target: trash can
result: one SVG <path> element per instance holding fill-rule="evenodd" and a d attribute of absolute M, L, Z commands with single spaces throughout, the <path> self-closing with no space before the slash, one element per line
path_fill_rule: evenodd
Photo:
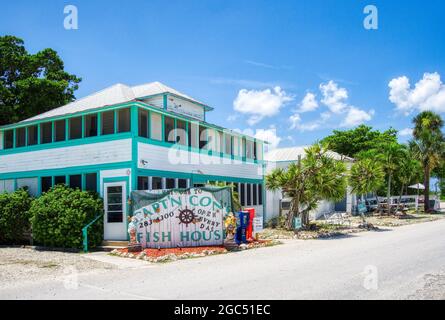
<path fill-rule="evenodd" d="M 246 243 L 247 241 L 246 234 L 248 223 L 248 219 L 249 213 L 246 211 L 240 211 L 236 213 L 236 222 L 237 226 L 236 229 L 235 240 L 237 244 Z"/>
<path fill-rule="evenodd" d="M 248 212 L 248 222 L 247 226 L 246 235 L 247 241 L 253 241 L 253 223 L 255 216 L 255 209 L 253 208 L 246 208 L 243 210 Z"/>

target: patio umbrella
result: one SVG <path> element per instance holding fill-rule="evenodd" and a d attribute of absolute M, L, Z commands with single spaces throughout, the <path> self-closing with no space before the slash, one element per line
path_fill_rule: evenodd
<path fill-rule="evenodd" d="M 420 190 L 424 190 L 425 188 L 425 186 L 423 184 L 419 183 L 409 186 L 409 188 Z"/>
<path fill-rule="evenodd" d="M 410 186 L 409 187 L 409 188 L 416 189 L 417 189 L 417 194 L 416 209 L 417 214 L 418 212 L 418 202 L 419 194 L 419 190 L 424 190 L 425 188 L 424 184 L 418 183 Z"/>

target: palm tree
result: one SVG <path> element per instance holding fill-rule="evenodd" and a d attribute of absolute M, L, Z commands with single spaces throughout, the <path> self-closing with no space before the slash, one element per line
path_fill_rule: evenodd
<path fill-rule="evenodd" d="M 398 168 L 396 174 L 397 179 L 400 184 L 400 189 L 399 200 L 397 204 L 397 208 L 396 211 L 398 211 L 404 189 L 407 188 L 410 183 L 419 175 L 419 171 L 421 171 L 420 165 L 419 161 L 415 159 L 415 155 L 413 154 L 411 149 L 407 148 L 407 146 L 403 146 L 403 156 L 400 160 L 398 164 Z"/>
<path fill-rule="evenodd" d="M 364 195 L 370 192 L 376 192 L 384 183 L 385 177 L 385 173 L 381 164 L 369 158 L 356 161 L 351 168 L 349 178 L 349 185 L 351 186 L 352 192 L 356 193 L 360 196 Z M 362 216 L 364 223 L 365 221 L 363 214 Z M 377 202 L 378 205 L 378 199 Z"/>
<path fill-rule="evenodd" d="M 414 127 L 413 134 L 413 139 L 410 143 L 410 148 L 415 156 L 423 164 L 424 180 L 424 211 L 429 212 L 429 189 L 431 171 L 440 164 L 441 161 L 444 157 L 445 141 L 444 136 L 441 130 L 444 124 L 444 122 L 440 115 L 430 111 L 424 111 L 417 115 L 413 120 Z"/>
<path fill-rule="evenodd" d="M 328 151 L 326 147 L 317 143 L 305 150 L 305 155 L 304 159 L 300 159 L 295 163 L 290 164 L 286 170 L 279 168 L 274 170 L 266 176 L 266 188 L 273 191 L 281 189 L 283 193 L 292 198 L 291 202 L 290 211 L 286 221 L 286 228 L 292 229 L 293 220 L 295 216 L 301 216 L 303 228 L 309 226 L 309 212 L 317 207 L 317 202 L 323 199 L 334 200 L 341 200 L 346 192 L 346 180 L 345 176 L 346 168 L 343 162 L 335 160 L 327 154 Z"/>
<path fill-rule="evenodd" d="M 396 143 L 390 143 L 382 146 L 381 162 L 386 173 L 387 179 L 387 198 L 388 214 L 392 213 L 391 212 L 390 200 L 391 196 L 391 188 L 392 180 L 394 172 L 398 169 L 398 163 L 401 158 L 403 158 L 403 148 L 400 144 Z"/>

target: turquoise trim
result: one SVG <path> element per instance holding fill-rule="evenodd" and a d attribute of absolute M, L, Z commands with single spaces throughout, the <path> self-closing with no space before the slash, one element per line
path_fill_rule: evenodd
<path fill-rule="evenodd" d="M 12 149 L 6 149 L 0 150 L 0 155 L 14 154 L 18 153 L 35 151 L 42 150 L 75 146 L 87 144 L 104 142 L 125 139 L 131 138 L 131 132 L 125 132 L 123 133 L 105 135 L 99 136 L 87 137 L 80 139 L 68 140 L 50 143 L 46 144 L 42 144 L 29 146 L 19 147 Z"/>
<path fill-rule="evenodd" d="M 130 214 L 130 208 L 128 200 L 130 199 L 131 190 L 128 176 L 121 176 L 117 177 L 113 177 L 105 178 L 103 180 L 103 184 L 107 183 L 120 182 L 125 182 L 126 186 L 126 208 L 125 225 L 126 225 L 125 230 L 129 229 L 128 228 L 128 218 Z M 129 240 L 129 235 L 127 232 L 127 240 Z M 102 195 L 104 195 L 105 190 L 104 189 Z"/>
<path fill-rule="evenodd" d="M 138 137 L 134 138 L 139 142 L 163 147 L 170 148 L 174 146 L 179 149 L 190 152 L 197 153 L 204 155 L 214 156 L 222 158 L 231 159 L 253 164 L 260 164 L 265 162 L 264 160 L 260 160 L 246 159 L 250 161 L 248 161 L 244 158 L 238 156 L 226 154 L 225 153 L 221 154 L 218 152 L 213 151 L 209 149 L 201 149 L 193 147 L 161 141 L 142 137 Z"/>
<path fill-rule="evenodd" d="M 190 179 L 194 182 L 204 182 L 213 180 L 218 181 L 236 182 L 243 183 L 262 184 L 264 179 L 254 179 L 235 177 L 228 176 L 208 175 L 204 175 L 193 172 L 187 173 L 183 172 L 165 171 L 160 170 L 144 169 L 138 168 L 137 172 L 137 176 L 153 176 L 158 177 L 173 178 Z"/>
<path fill-rule="evenodd" d="M 101 136 L 102 134 L 101 130 L 101 126 L 102 122 L 101 123 L 102 116 L 101 118 L 102 113 L 100 112 L 98 112 L 97 115 L 97 136 Z"/>
<path fill-rule="evenodd" d="M 4 130 L 12 128 L 16 128 L 25 127 L 30 125 L 60 120 L 67 119 L 84 115 L 95 114 L 93 113 L 103 112 L 107 111 L 120 109 L 135 105 L 148 106 L 144 103 L 131 101 L 129 102 L 123 103 L 107 106 L 90 109 L 69 114 L 60 115 L 60 116 L 49 117 L 41 119 L 29 121 L 24 121 L 12 124 L 4 125 L 5 126 L 0 126 L 0 130 Z"/>
<path fill-rule="evenodd" d="M 85 138 L 85 117 L 83 114 L 81 117 L 81 137 L 82 139 Z"/>
<path fill-rule="evenodd" d="M 61 168 L 37 170 L 32 171 L 14 172 L 0 174 L 0 179 L 26 178 L 37 177 L 51 176 L 60 175 L 73 174 L 77 173 L 78 174 L 87 172 L 90 173 L 98 172 L 101 170 L 109 170 L 116 169 L 131 168 L 132 160 L 127 162 L 122 162 L 99 164 L 95 165 L 81 166 Z"/>
<path fill-rule="evenodd" d="M 163 109 L 166 110 L 167 110 L 168 101 L 167 98 L 168 100 L 168 96 L 167 94 L 163 94 Z"/>
<path fill-rule="evenodd" d="M 69 119 L 64 119 L 65 123 L 65 137 L 64 141 L 66 141 L 70 140 L 69 138 L 70 134 L 69 123 L 70 122 Z"/>
<path fill-rule="evenodd" d="M 136 174 L 138 163 L 138 150 L 137 141 L 136 137 L 137 137 L 139 132 L 138 123 L 138 118 L 139 108 L 136 106 L 132 106 L 130 110 L 130 120 L 132 139 L 132 156 L 131 177 L 132 175 L 131 183 L 131 187 L 132 191 L 137 189 L 137 178 Z"/>
<path fill-rule="evenodd" d="M 55 141 L 55 124 L 53 120 L 51 123 L 52 130 L 51 133 L 51 143 L 54 143 Z"/>
<path fill-rule="evenodd" d="M 100 218 L 104 216 L 104 211 L 103 213 L 98 215 L 90 222 L 85 226 L 82 228 L 83 242 L 83 250 L 85 253 L 88 252 L 88 228 Z"/>
<path fill-rule="evenodd" d="M 163 113 L 161 116 L 161 140 L 162 142 L 166 141 L 165 136 L 165 117 Z M 152 141 L 156 141 L 158 140 L 154 140 Z"/>

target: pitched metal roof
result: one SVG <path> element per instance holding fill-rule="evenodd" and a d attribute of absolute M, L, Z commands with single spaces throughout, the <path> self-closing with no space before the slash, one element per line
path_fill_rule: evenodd
<path fill-rule="evenodd" d="M 267 161 L 276 162 L 297 161 L 299 157 L 304 158 L 305 154 L 305 149 L 310 146 L 296 146 L 298 147 L 283 148 L 275 149 L 270 151 L 265 154 L 264 159 Z M 353 161 L 353 159 L 349 157 L 339 154 L 333 151 L 328 151 L 327 154 L 336 160 L 340 160 Z"/>
<path fill-rule="evenodd" d="M 21 121 L 25 122 L 70 114 L 111 105 L 128 102 L 159 94 L 169 93 L 183 98 L 199 104 L 205 107 L 207 111 L 212 109 L 203 103 L 159 82 L 153 82 L 132 87 L 119 83 L 80 99 L 74 101 L 68 104 L 51 110 L 28 119 Z"/>

